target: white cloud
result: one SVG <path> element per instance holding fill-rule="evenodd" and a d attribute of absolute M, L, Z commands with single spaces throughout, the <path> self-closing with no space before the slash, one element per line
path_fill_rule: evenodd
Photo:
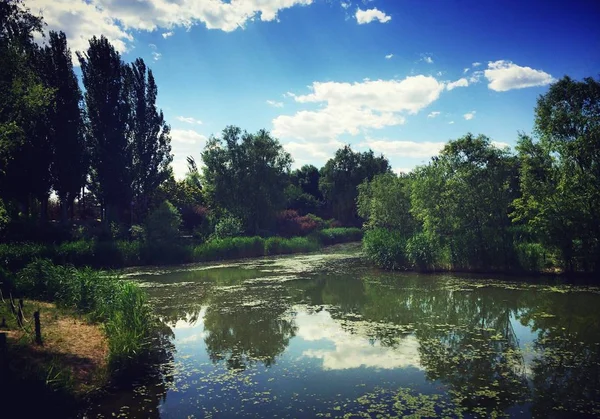
<path fill-rule="evenodd" d="M 337 140 L 329 140 L 327 141 L 291 141 L 283 144 L 283 146 L 292 156 L 294 160 L 293 167 L 298 168 L 305 164 L 322 165 L 334 155 L 335 151 L 344 146 L 344 143 Z"/>
<path fill-rule="evenodd" d="M 471 69 L 467 67 L 468 68 L 464 68 L 463 73 L 464 74 L 465 74 Z"/>
<path fill-rule="evenodd" d="M 278 108 L 281 108 L 285 105 L 281 102 L 279 102 L 272 100 L 268 100 L 265 102 L 271 106 Z"/>
<path fill-rule="evenodd" d="M 464 119 L 467 120 L 472 120 L 475 116 L 476 111 L 472 111 L 463 115 Z"/>
<path fill-rule="evenodd" d="M 556 81 L 551 75 L 541 70 L 533 69 L 529 67 L 523 67 L 506 60 L 501 60 L 493 62 L 488 62 L 488 68 L 483 72 L 489 83 L 488 88 L 492 90 L 501 92 L 516 89 L 539 86 L 544 86 Z"/>
<path fill-rule="evenodd" d="M 154 51 L 153 53 L 152 51 L 152 56 L 154 60 L 155 61 L 159 61 L 162 56 L 162 54 Z"/>
<path fill-rule="evenodd" d="M 450 91 L 458 87 L 466 87 L 469 85 L 469 81 L 465 78 L 461 78 L 461 79 L 451 82 L 446 85 L 446 89 L 449 91 Z"/>
<path fill-rule="evenodd" d="M 405 123 L 405 113 L 415 114 L 439 98 L 440 93 L 444 90 L 444 84 L 430 76 L 419 75 L 408 77 L 402 80 L 377 80 L 351 83 L 329 82 L 314 82 L 311 87 L 312 94 L 292 96 L 296 102 L 306 104 L 318 103 L 324 105 L 323 109 L 313 110 L 302 110 L 293 115 L 281 115 L 273 120 L 273 132 L 277 137 L 304 139 L 324 138 L 331 139 L 345 133 L 356 135 L 365 129 L 399 125 Z"/>
<path fill-rule="evenodd" d="M 442 150 L 446 143 L 442 142 L 424 142 L 404 141 L 373 139 L 368 138 L 368 139 L 360 144 L 361 146 L 369 148 L 378 153 L 382 153 L 389 157 L 425 158 L 437 155 Z"/>
<path fill-rule="evenodd" d="M 472 83 L 476 83 L 480 82 L 481 78 L 483 77 L 484 73 L 483 71 L 476 71 L 475 70 L 469 79 L 469 82 Z"/>
<path fill-rule="evenodd" d="M 191 144 L 197 145 L 198 144 L 204 145 L 207 141 L 207 137 L 193 130 L 173 129 L 171 131 L 171 138 L 174 143 Z"/>
<path fill-rule="evenodd" d="M 342 8 L 347 9 L 351 6 L 351 3 L 349 2 L 341 2 L 340 4 Z"/>
<path fill-rule="evenodd" d="M 156 50 L 157 48 L 157 46 L 155 44 L 151 43 L 148 45 L 151 49 Z"/>
<path fill-rule="evenodd" d="M 385 56 L 386 59 L 390 59 L 395 55 L 391 54 L 389 54 Z"/>
<path fill-rule="evenodd" d="M 481 63 L 479 62 L 473 62 L 472 65 L 472 67 L 477 67 L 481 65 Z"/>
<path fill-rule="evenodd" d="M 454 124 L 455 122 L 454 121 L 450 121 L 449 124 Z"/>
<path fill-rule="evenodd" d="M 428 118 L 434 118 L 440 115 L 440 112 L 438 111 L 433 111 L 428 114 Z"/>
<path fill-rule="evenodd" d="M 202 124 L 202 121 L 194 118 L 192 117 L 177 116 L 176 119 L 179 121 L 184 122 L 190 124 L 198 124 L 198 125 Z"/>
<path fill-rule="evenodd" d="M 433 64 L 434 62 L 434 61 L 430 54 L 422 54 L 421 57 L 422 60 L 429 64 Z"/>
<path fill-rule="evenodd" d="M 361 10 L 359 7 L 356 12 L 355 17 L 359 25 L 360 24 L 367 24 L 376 20 L 381 23 L 385 23 L 391 21 L 391 16 L 390 16 L 376 8 L 365 10 Z"/>
<path fill-rule="evenodd" d="M 504 142 L 492 141 L 491 142 L 492 146 L 493 146 L 500 149 L 509 148 L 511 148 L 510 144 Z"/>
<path fill-rule="evenodd" d="M 133 41 L 132 30 L 152 31 L 162 28 L 169 30 L 161 35 L 165 38 L 172 35 L 171 29 L 175 27 L 190 27 L 202 23 L 207 29 L 216 29 L 228 32 L 244 27 L 247 22 L 256 20 L 267 21 L 277 20 L 279 11 L 293 7 L 312 4 L 314 0 L 175 0 L 140 0 L 134 1 L 112 0 L 27 0 L 27 6 L 35 13 L 42 12 L 48 30 L 63 30 L 66 34 L 73 52 L 86 49 L 88 40 L 94 35 L 105 35 L 119 52 L 125 52 L 130 48 Z"/>

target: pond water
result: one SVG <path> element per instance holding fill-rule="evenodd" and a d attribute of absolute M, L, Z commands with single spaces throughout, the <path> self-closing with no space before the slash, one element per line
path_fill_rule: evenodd
<path fill-rule="evenodd" d="M 427 275 L 383 272 L 368 266 L 360 256 L 358 245 L 332 247 L 323 253 L 259 259 L 231 263 L 129 272 L 129 277 L 145 286 L 164 325 L 161 338 L 164 359 L 151 376 L 137 383 L 131 391 L 121 391 L 90 410 L 86 416 L 156 417 L 167 418 L 212 417 L 403 417 L 414 413 L 416 417 L 555 417 L 600 416 L 600 288 L 570 286 L 555 281 L 458 275 Z"/>

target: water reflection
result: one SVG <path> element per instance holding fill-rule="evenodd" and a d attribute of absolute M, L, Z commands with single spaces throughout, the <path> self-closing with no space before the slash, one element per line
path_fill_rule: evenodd
<path fill-rule="evenodd" d="M 188 270 L 138 278 L 147 286 L 157 311 L 174 335 L 165 339 L 177 348 L 173 352 L 176 366 L 174 390 L 158 391 L 151 404 L 160 407 L 163 416 L 180 416 L 195 412 L 200 399 L 204 414 L 301 416 L 359 414 L 405 415 L 427 406 L 427 416 L 444 415 L 551 417 L 600 414 L 600 295 L 597 289 L 569 288 L 554 284 L 536 285 L 481 279 L 377 272 L 363 265 L 359 257 L 341 256 L 280 258 L 198 271 Z"/>

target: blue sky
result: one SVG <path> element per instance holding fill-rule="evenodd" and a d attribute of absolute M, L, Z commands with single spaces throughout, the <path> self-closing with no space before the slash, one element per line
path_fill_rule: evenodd
<path fill-rule="evenodd" d="M 153 68 L 159 89 L 159 104 L 172 128 L 175 173 L 180 177 L 185 173 L 185 157 L 190 154 L 198 160 L 207 137 L 218 134 L 226 125 L 237 125 L 251 132 L 265 127 L 275 135 L 294 158 L 296 167 L 309 163 L 320 167 L 341 145 L 350 143 L 356 150 L 372 149 L 387 156 L 396 170 L 408 170 L 428 160 L 445 142 L 470 132 L 485 134 L 500 144 L 514 145 L 518 131 L 530 132 L 533 125 L 533 111 L 537 97 L 547 91 L 548 85 L 565 74 L 577 79 L 600 74 L 600 2 L 593 0 L 520 0 L 386 0 L 126 0 L 24 0 L 35 14 L 41 10 L 49 29 L 64 30 L 74 51 L 84 49 L 91 35 L 106 35 L 129 62 L 140 56 Z"/>

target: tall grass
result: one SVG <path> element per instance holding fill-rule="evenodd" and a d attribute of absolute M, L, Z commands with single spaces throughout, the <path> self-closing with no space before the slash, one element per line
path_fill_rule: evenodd
<path fill-rule="evenodd" d="M 0 260 L 11 272 L 21 269 L 37 258 L 49 259 L 56 264 L 71 265 L 78 267 L 87 266 L 95 268 L 120 268 L 129 266 L 173 264 L 253 257 L 281 254 L 315 251 L 322 246 L 360 240 L 363 232 L 357 228 L 329 228 L 314 232 L 306 237 L 283 238 L 279 237 L 264 238 L 260 237 L 237 237 L 217 238 L 198 245 L 190 244 L 116 240 L 112 241 L 82 240 L 54 245 L 47 245 L 28 243 L 0 244 Z"/>
<path fill-rule="evenodd" d="M 92 321 L 104 323 L 109 346 L 109 366 L 113 371 L 124 372 L 137 365 L 149 350 L 150 338 L 154 321 L 151 312 L 146 303 L 145 294 L 136 284 L 119 279 L 117 275 L 106 275 L 88 268 L 77 269 L 72 266 L 60 266 L 47 259 L 35 259 L 17 274 L 14 282 L 15 294 L 29 298 L 53 302 L 60 306 L 73 309 L 89 316 Z"/>

